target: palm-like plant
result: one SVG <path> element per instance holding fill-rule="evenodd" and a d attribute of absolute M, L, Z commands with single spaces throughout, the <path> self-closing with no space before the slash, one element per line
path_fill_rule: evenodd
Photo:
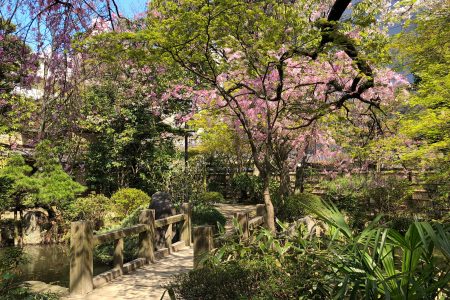
<path fill-rule="evenodd" d="M 404 236 L 395 230 L 378 226 L 379 216 L 362 231 L 358 233 L 353 231 L 347 223 L 344 216 L 333 204 L 323 202 L 307 203 L 306 208 L 329 226 L 327 233 L 328 242 L 327 249 L 336 255 L 329 261 L 335 269 L 337 275 L 341 277 L 336 291 L 335 298 L 340 299 L 344 297 L 373 299 L 383 298 L 388 299 L 439 299 L 449 295 L 450 267 L 450 228 L 448 224 L 416 222 L 411 225 Z"/>

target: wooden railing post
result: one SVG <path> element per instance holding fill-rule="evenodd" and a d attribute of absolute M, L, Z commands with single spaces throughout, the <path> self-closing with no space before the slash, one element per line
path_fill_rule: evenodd
<path fill-rule="evenodd" d="M 143 224 L 148 225 L 148 230 L 143 232 L 139 234 L 139 246 L 138 257 L 145 258 L 147 262 L 155 262 L 154 248 L 155 226 L 155 210 L 150 209 L 146 209 L 141 212 L 139 219 L 139 224 Z"/>
<path fill-rule="evenodd" d="M 182 225 L 181 234 L 181 240 L 184 241 L 186 246 L 189 247 L 191 244 L 192 235 L 191 232 L 191 205 L 188 203 L 183 203 L 181 207 L 181 211 L 184 215 L 185 219 Z"/>
<path fill-rule="evenodd" d="M 167 227 L 165 235 L 165 243 L 167 250 L 168 248 L 168 253 L 171 254 L 172 252 L 172 248 L 173 230 L 173 224 L 169 224 Z"/>
<path fill-rule="evenodd" d="M 194 250 L 193 248 L 194 256 L 194 268 L 201 267 L 201 261 L 213 248 L 213 226 L 199 226 L 193 228 L 194 236 Z"/>
<path fill-rule="evenodd" d="M 265 219 L 264 220 L 263 226 L 266 227 L 267 223 L 266 210 L 265 204 L 257 204 L 256 207 L 256 214 L 257 216 L 261 216 Z"/>
<path fill-rule="evenodd" d="M 121 274 L 123 273 L 123 266 L 124 256 L 123 254 L 124 242 L 123 238 L 121 238 L 114 241 L 114 257 L 113 255 L 114 268 L 120 270 Z"/>
<path fill-rule="evenodd" d="M 247 212 L 237 212 L 239 213 L 235 213 L 235 218 L 237 219 L 240 229 L 242 229 L 242 234 L 239 238 L 245 240 L 249 238 L 249 213 Z"/>
<path fill-rule="evenodd" d="M 90 222 L 84 221 L 80 221 L 78 222 L 72 222 L 71 225 L 70 256 L 70 293 L 72 294 L 85 295 L 93 290 L 93 232 Z"/>

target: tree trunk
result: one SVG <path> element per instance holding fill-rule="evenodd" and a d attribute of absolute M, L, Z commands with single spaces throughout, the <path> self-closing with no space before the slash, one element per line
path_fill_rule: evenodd
<path fill-rule="evenodd" d="M 304 185 L 305 173 L 306 161 L 306 157 L 305 155 L 302 159 L 300 166 L 297 166 L 296 170 L 295 189 L 295 194 L 302 193 L 304 192 Z"/>
<path fill-rule="evenodd" d="M 270 179 L 270 177 L 271 176 L 267 175 L 263 177 L 264 187 L 263 197 L 266 208 L 267 218 L 266 220 L 267 224 L 267 229 L 269 229 L 274 234 L 276 230 L 275 225 L 275 219 L 274 208 L 271 199 L 269 187 Z"/>
<path fill-rule="evenodd" d="M 284 203 L 284 201 L 290 194 L 291 188 L 290 183 L 290 179 L 289 168 L 286 166 L 284 166 L 281 171 L 280 174 L 280 181 L 279 192 L 281 199 L 282 203 Z"/>

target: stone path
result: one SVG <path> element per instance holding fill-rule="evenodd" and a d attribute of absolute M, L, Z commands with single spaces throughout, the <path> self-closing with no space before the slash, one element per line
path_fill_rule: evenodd
<path fill-rule="evenodd" d="M 130 274 L 124 275 L 99 288 L 95 289 L 85 297 L 68 297 L 64 299 L 103 300 L 129 300 L 133 299 L 140 300 L 160 300 L 165 290 L 162 285 L 168 282 L 172 276 L 180 273 L 190 271 L 193 267 L 193 252 L 192 248 L 186 248 L 173 254 L 158 261 L 154 264 L 146 265 Z M 167 295 L 163 299 L 170 299 Z"/>

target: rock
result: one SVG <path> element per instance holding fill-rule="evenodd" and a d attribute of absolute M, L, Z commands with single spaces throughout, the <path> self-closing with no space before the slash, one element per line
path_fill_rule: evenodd
<path fill-rule="evenodd" d="M 23 217 L 22 223 L 23 229 L 23 244 L 39 244 L 43 242 L 43 231 L 45 231 L 44 227 L 48 222 L 48 218 L 46 214 L 40 211 L 36 210 L 37 211 L 27 211 Z"/>
<path fill-rule="evenodd" d="M 15 225 L 17 222 L 21 223 L 19 222 L 21 221 L 15 221 L 11 219 L 7 219 L 5 220 L 0 220 L 0 247 L 6 246 L 10 246 L 15 244 Z"/>
<path fill-rule="evenodd" d="M 169 194 L 164 192 L 157 192 L 151 196 L 152 200 L 149 209 L 155 209 L 155 219 L 159 219 L 168 217 L 176 214 L 176 211 L 172 202 L 171 198 Z M 158 228 L 155 232 L 155 240 L 156 248 L 159 249 L 166 247 L 165 240 L 166 228 Z M 174 232 L 177 231 L 173 227 Z"/>
<path fill-rule="evenodd" d="M 36 293 L 50 293 L 55 294 L 61 297 L 69 295 L 69 289 L 67 288 L 55 285 L 48 284 L 44 282 L 38 281 L 24 281 L 22 285 L 30 290 L 31 292 Z"/>
<path fill-rule="evenodd" d="M 175 214 L 175 210 L 169 194 L 164 192 L 157 192 L 151 196 L 152 200 L 150 206 L 149 204 L 149 209 L 154 209 L 155 211 L 155 218 L 158 219 L 167 217 Z"/>

